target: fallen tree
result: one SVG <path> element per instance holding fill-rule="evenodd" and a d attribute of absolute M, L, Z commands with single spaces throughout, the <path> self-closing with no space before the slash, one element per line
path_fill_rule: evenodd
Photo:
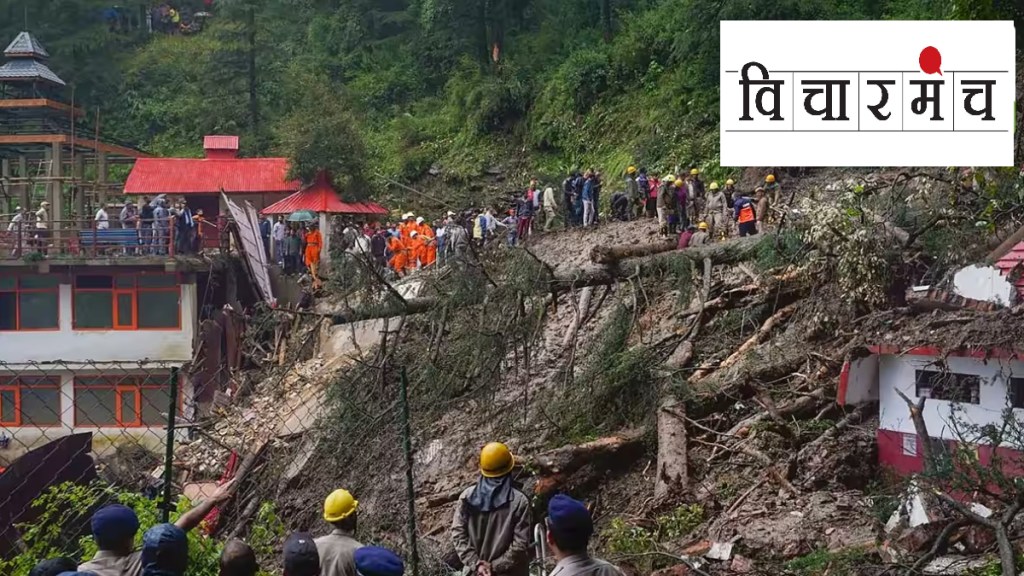
<path fill-rule="evenodd" d="M 725 240 L 715 243 L 678 250 L 681 256 L 696 261 L 701 261 L 708 257 L 718 264 L 733 263 L 748 259 L 755 254 L 762 242 L 775 237 L 773 233 Z M 677 250 L 676 242 L 672 241 L 662 241 L 648 244 L 630 244 L 614 246 L 595 246 L 591 249 L 590 256 L 591 261 L 597 264 L 614 264 L 626 259 L 650 256 Z"/>
<path fill-rule="evenodd" d="M 600 249 L 615 255 L 611 264 L 591 264 L 578 268 L 556 270 L 547 281 L 545 288 L 553 294 L 593 286 L 611 285 L 635 276 L 649 276 L 667 272 L 679 261 L 702 262 L 709 259 L 713 265 L 729 264 L 747 260 L 754 256 L 761 245 L 771 239 L 773 234 L 729 240 L 714 244 L 674 251 L 665 249 L 665 244 L 660 243 L 648 245 L 627 245 Z M 401 299 L 395 297 L 384 303 L 346 311 L 331 315 L 333 325 L 342 324 L 372 319 L 419 314 L 441 306 L 443 298 L 434 296 Z M 482 303 L 493 289 L 482 292 L 477 298 L 464 301 L 460 305 L 468 306 Z M 633 256 L 618 256 L 635 252 Z M 645 255 L 644 250 L 653 250 Z"/>

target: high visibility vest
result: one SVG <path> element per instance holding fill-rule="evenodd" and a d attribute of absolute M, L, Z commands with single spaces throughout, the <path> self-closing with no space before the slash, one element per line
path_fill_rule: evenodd
<path fill-rule="evenodd" d="M 752 203 L 746 202 L 740 209 L 738 220 L 739 224 L 751 222 L 755 220 L 755 212 Z"/>

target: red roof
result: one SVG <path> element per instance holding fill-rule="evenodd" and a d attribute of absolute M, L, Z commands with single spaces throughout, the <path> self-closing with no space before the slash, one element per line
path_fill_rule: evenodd
<path fill-rule="evenodd" d="M 261 214 L 289 214 L 304 210 L 308 210 L 319 213 L 329 213 L 383 215 L 388 213 L 386 209 L 373 202 L 359 203 L 346 203 L 341 200 L 325 174 L 321 173 L 313 184 L 306 188 L 263 209 Z"/>
<path fill-rule="evenodd" d="M 1016 244 L 1005 254 L 994 263 L 995 267 L 1000 270 L 1003 276 L 1009 277 L 1016 267 L 1024 264 L 1024 241 Z M 1014 283 L 1018 295 L 1024 298 L 1024 274 L 1021 274 Z"/>
<path fill-rule="evenodd" d="M 140 158 L 136 162 L 125 183 L 125 194 L 186 194 L 217 193 L 222 190 L 226 193 L 284 193 L 297 191 L 301 185 L 300 181 L 288 181 L 289 161 L 285 158 Z"/>

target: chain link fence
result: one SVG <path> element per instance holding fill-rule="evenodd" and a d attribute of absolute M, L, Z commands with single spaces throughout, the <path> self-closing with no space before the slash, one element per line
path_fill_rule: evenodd
<path fill-rule="evenodd" d="M 235 537 L 267 544 L 258 550 L 265 568 L 277 567 L 284 534 L 292 529 L 322 534 L 330 530 L 321 517 L 324 498 L 336 488 L 348 488 L 360 502 L 359 540 L 393 548 L 403 554 L 412 574 L 447 574 L 461 569 L 446 533 L 458 495 L 474 478 L 476 453 L 486 440 L 530 437 L 535 431 L 525 407 L 540 390 L 531 390 L 533 349 L 541 318 L 520 296 L 542 276 L 529 261 L 501 261 L 521 282 L 491 287 L 484 270 L 440 271 L 411 280 L 415 286 L 406 298 L 435 298 L 438 304 L 413 315 L 373 313 L 393 309 L 400 297 L 366 266 L 338 264 L 327 273 L 341 300 L 328 303 L 337 311 L 363 307 L 365 321 L 347 322 L 347 312 L 322 314 L 286 307 L 272 309 L 260 304 L 222 311 L 231 321 L 216 323 L 204 298 L 196 319 L 193 360 L 186 362 L 0 362 L 0 532 L 0 566 L 19 576 L 22 567 L 56 553 L 82 558 L 89 553 L 89 515 L 104 502 L 116 499 L 154 512 L 140 515 L 144 524 L 174 517 L 190 503 L 205 500 L 223 483 L 235 478 L 236 496 L 208 516 L 201 530 L 214 543 Z M 493 385 L 510 378 L 524 383 L 520 391 Z M 41 350 L 18 357 L 55 356 L 62 350 Z M 69 485 L 101 487 L 87 496 Z M 40 522 L 61 524 L 60 530 L 40 530 Z"/>

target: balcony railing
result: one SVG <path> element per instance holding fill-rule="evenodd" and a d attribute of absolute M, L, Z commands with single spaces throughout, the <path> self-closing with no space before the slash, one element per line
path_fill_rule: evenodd
<path fill-rule="evenodd" d="M 97 222 L 69 220 L 49 221 L 42 228 L 33 222 L 14 222 L 0 229 L 0 260 L 117 258 L 164 257 L 171 258 L 177 255 L 194 254 L 210 247 L 219 245 L 224 225 L 196 219 L 196 228 L 191 230 L 187 239 L 181 237 L 175 218 L 171 217 L 162 221 L 139 221 L 134 228 L 122 228 L 120 222 L 110 222 L 110 228 L 97 228 Z"/>

